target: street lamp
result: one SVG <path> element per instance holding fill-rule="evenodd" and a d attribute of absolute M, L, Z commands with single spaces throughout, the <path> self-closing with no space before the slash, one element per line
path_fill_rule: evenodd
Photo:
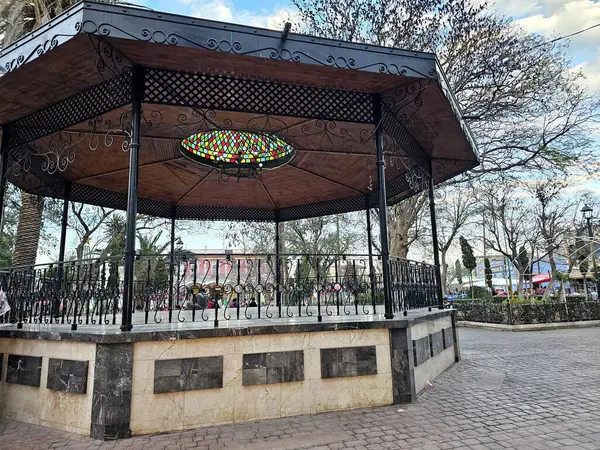
<path fill-rule="evenodd" d="M 175 243 L 175 245 L 177 253 L 181 253 L 183 249 L 184 245 L 183 242 L 180 237 L 178 237 Z"/>
<path fill-rule="evenodd" d="M 588 237 L 590 238 L 590 245 L 591 257 L 593 265 L 594 272 L 594 276 L 596 287 L 596 292 L 599 297 L 600 295 L 600 280 L 598 274 L 597 263 L 596 265 L 595 248 L 593 238 L 592 224 L 593 210 L 591 206 L 585 204 L 581 210 L 584 219 L 586 220 L 587 224 Z"/>

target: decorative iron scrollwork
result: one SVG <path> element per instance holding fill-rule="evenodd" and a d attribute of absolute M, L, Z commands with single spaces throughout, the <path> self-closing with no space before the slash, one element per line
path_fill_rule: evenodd
<path fill-rule="evenodd" d="M 425 189 L 427 189 L 429 181 L 429 174 L 427 174 L 420 165 L 417 164 L 410 167 L 406 173 L 405 177 L 410 189 L 416 192 L 419 192 Z"/>

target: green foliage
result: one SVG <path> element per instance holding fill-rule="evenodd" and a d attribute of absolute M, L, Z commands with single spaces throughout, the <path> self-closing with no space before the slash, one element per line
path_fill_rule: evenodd
<path fill-rule="evenodd" d="M 461 249 L 463 266 L 471 273 L 476 267 L 476 259 L 474 256 L 472 247 L 466 239 L 461 235 L 459 239 Z"/>
<path fill-rule="evenodd" d="M 519 251 L 518 258 L 520 267 L 525 268 L 529 268 L 530 266 L 529 267 L 530 260 L 527 251 L 524 247 L 525 246 L 520 246 Z M 526 279 L 527 278 L 531 275 L 529 274 L 524 274 Z"/>
<path fill-rule="evenodd" d="M 492 298 L 492 296 L 488 289 L 484 287 L 480 286 L 473 286 L 472 289 L 472 294 L 473 298 L 478 298 L 486 300 L 488 300 Z"/>
<path fill-rule="evenodd" d="M 488 260 L 490 259 L 486 258 L 484 260 L 484 264 L 485 270 L 484 268 L 486 286 L 491 292 L 493 289 L 493 285 L 492 281 L 493 279 L 490 261 Z"/>
<path fill-rule="evenodd" d="M 455 270 L 457 282 L 458 284 L 462 285 L 463 281 L 462 276 L 462 267 L 459 260 L 457 259 L 455 262 Z"/>

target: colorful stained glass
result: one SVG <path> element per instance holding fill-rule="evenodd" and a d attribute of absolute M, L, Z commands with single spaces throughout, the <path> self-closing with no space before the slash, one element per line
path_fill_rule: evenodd
<path fill-rule="evenodd" d="M 272 168 L 287 163 L 293 155 L 294 151 L 292 146 L 277 136 L 260 133 L 255 133 L 243 131 L 223 130 L 213 130 L 195 134 L 183 140 L 181 146 L 183 154 L 201 163 L 219 167 L 239 167 L 244 164 L 257 167 Z"/>

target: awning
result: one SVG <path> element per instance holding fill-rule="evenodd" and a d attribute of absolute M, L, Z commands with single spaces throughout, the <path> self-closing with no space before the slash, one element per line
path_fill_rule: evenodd
<path fill-rule="evenodd" d="M 543 274 L 533 275 L 532 278 L 532 282 L 535 283 L 543 283 L 550 282 L 552 277 L 550 273 L 546 273 L 548 274 Z"/>

